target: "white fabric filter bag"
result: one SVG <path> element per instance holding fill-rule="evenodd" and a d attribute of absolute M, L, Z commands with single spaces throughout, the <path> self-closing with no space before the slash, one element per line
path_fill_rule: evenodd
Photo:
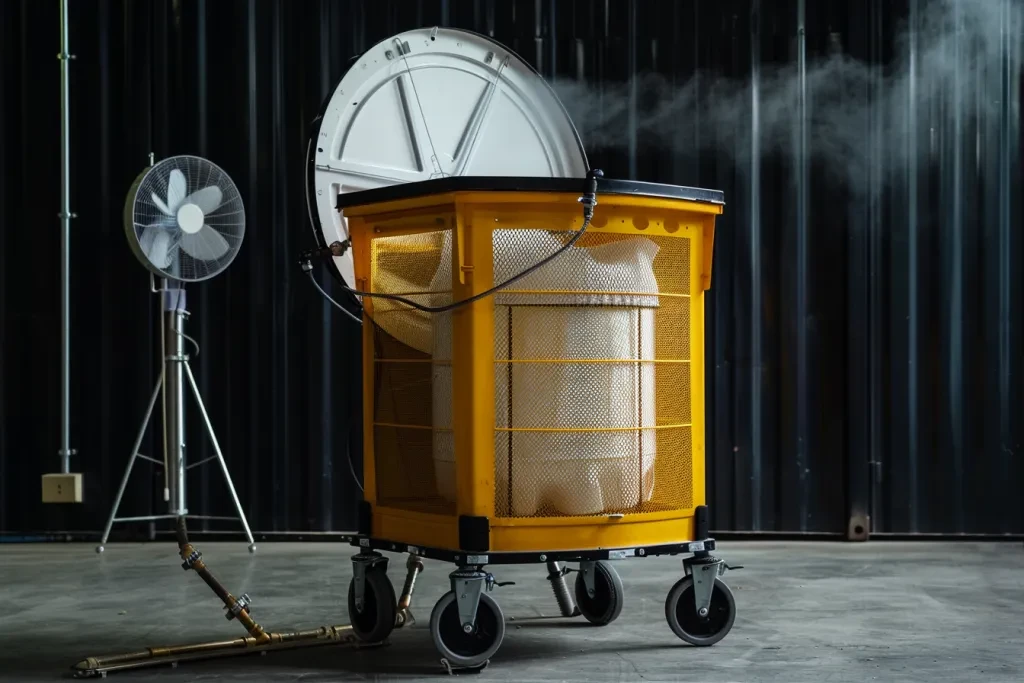
<path fill-rule="evenodd" d="M 656 426 L 654 366 L 650 363 L 571 363 L 580 360 L 653 361 L 655 353 L 654 309 L 658 306 L 658 288 L 652 265 L 659 248 L 651 239 L 636 237 L 585 248 L 572 246 L 553 261 L 495 294 L 495 358 L 556 361 L 549 363 L 495 363 L 495 410 L 497 426 L 582 431 L 495 432 L 497 514 L 530 517 L 546 507 L 565 515 L 588 515 L 629 508 L 649 500 L 654 486 L 656 430 L 637 428 Z M 452 368 L 449 362 L 435 362 L 433 374 L 434 463 L 439 495 L 454 502 L 456 489 L 452 421 Z M 533 230 L 496 230 L 494 234 L 494 282 L 499 284 L 556 251 L 564 244 L 549 232 Z M 451 313 L 435 314 L 433 321 L 434 361 L 450 361 L 452 354 Z M 451 288 L 451 239 L 446 236 L 441 263 L 431 287 L 432 292 Z M 540 295 L 517 292 L 540 290 L 573 293 Z M 510 502 L 507 496 L 510 453 L 512 482 Z"/>

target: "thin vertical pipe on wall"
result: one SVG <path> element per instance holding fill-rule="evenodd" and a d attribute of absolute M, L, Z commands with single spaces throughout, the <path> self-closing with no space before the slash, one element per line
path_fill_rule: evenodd
<path fill-rule="evenodd" d="M 748 398 L 750 403 L 750 474 L 751 480 L 750 529 L 761 530 L 762 420 L 763 326 L 761 258 L 761 179 L 760 56 L 761 0 L 753 0 L 751 13 L 750 78 L 750 118 L 749 218 L 749 250 L 747 255 L 750 275 L 749 305 L 750 309 L 750 393 Z"/>
<path fill-rule="evenodd" d="M 871 482 L 869 476 L 869 461 L 871 457 L 871 402 L 870 307 L 870 234 L 869 213 L 864 204 L 870 196 L 857 192 L 855 187 L 846 188 L 847 212 L 846 263 L 847 272 L 846 317 L 846 375 L 847 389 L 845 417 L 847 538 L 864 539 L 870 522 Z M 859 6 L 848 10 L 852 36 L 856 38 L 856 45 L 851 44 L 861 60 L 870 60 L 873 53 L 872 10 Z M 870 88 L 852 88 L 844 95 L 854 102 L 861 102 L 871 96 Z M 858 131 L 866 141 L 871 138 L 870 121 L 857 121 Z"/>
<path fill-rule="evenodd" d="M 962 63 L 965 56 L 962 35 L 964 16 L 960 0 L 954 3 L 955 11 L 952 98 L 953 120 L 949 133 L 952 149 L 952 171 L 949 208 L 950 234 L 947 242 L 949 270 L 948 344 L 946 361 L 949 384 L 947 390 L 949 430 L 952 468 L 950 505 L 953 513 L 952 528 L 958 532 L 964 531 L 963 497 L 964 465 L 964 404 L 962 398 L 964 383 L 963 373 L 964 277 L 963 248 L 964 187 L 963 164 L 963 93 L 964 89 Z"/>
<path fill-rule="evenodd" d="M 795 289 L 794 315 L 796 324 L 795 337 L 795 449 L 793 466 L 797 469 L 799 520 L 800 531 L 807 531 L 810 485 L 808 480 L 810 440 L 809 391 L 811 384 L 808 368 L 809 309 L 807 288 L 808 266 L 808 198 L 809 182 L 807 51 L 805 17 L 805 0 L 797 0 L 797 29 L 798 117 L 793 151 L 796 168 L 795 189 Z"/>
<path fill-rule="evenodd" d="M 997 224 L 998 246 L 998 356 L 999 436 L 997 444 L 1000 480 L 1003 484 L 1003 499 L 1017 497 L 1018 485 L 1012 481 L 1011 457 L 1018 445 L 1014 443 L 1012 409 L 1016 401 L 1012 391 L 1016 367 L 1019 362 L 1012 353 L 1013 330 L 1013 235 L 1011 193 L 1012 162 L 1015 146 L 1011 127 L 1014 123 L 1013 111 L 1014 79 L 1021 76 L 1015 73 L 1010 28 L 1019 25 L 1014 14 L 1013 0 L 1003 0 L 1000 40 L 1000 104 L 998 117 L 999 139 L 998 166 L 998 217 Z M 1011 519 L 1012 506 L 1007 506 L 1006 514 L 1001 515 L 1001 532 L 1009 531 L 1017 520 Z"/>
<path fill-rule="evenodd" d="M 330 529 L 334 511 L 333 465 L 335 454 L 334 434 L 336 425 L 333 387 L 331 379 L 334 375 L 334 328 L 335 312 L 331 303 L 326 298 L 321 300 L 320 307 L 321 322 L 319 329 L 321 339 L 319 364 L 314 363 L 313 376 L 319 384 L 319 412 L 310 411 L 310 415 L 317 415 L 320 434 L 319 451 L 316 455 L 319 474 L 319 508 L 315 514 L 319 521 L 320 529 Z M 331 65 L 332 3 L 324 3 L 320 5 L 319 40 L 319 64 Z M 338 78 L 329 68 L 321 68 L 318 86 L 318 104 L 326 100 L 331 91 L 332 78 Z M 330 279 L 326 264 L 320 267 L 321 279 Z M 341 431 L 347 440 L 347 426 Z M 345 456 L 350 455 L 346 446 Z"/>
<path fill-rule="evenodd" d="M 70 241 L 71 236 L 70 173 L 70 112 L 69 63 L 72 58 L 69 49 L 69 31 L 68 0 L 60 0 L 60 52 L 58 56 L 60 69 L 61 205 L 60 215 L 61 229 L 60 243 L 61 259 L 61 353 L 61 425 L 60 466 L 62 474 L 70 472 L 70 458 L 73 453 L 71 446 L 71 400 L 70 385 L 71 363 Z"/>
<path fill-rule="evenodd" d="M 884 231 L 883 211 L 885 174 L 884 140 L 886 122 L 882 115 L 885 100 L 883 67 L 885 38 L 883 5 L 888 0 L 874 0 L 871 7 L 870 36 L 871 75 L 870 80 L 869 141 L 870 151 L 867 229 L 868 243 L 868 393 L 869 418 L 866 459 L 872 488 L 878 485 L 882 459 L 885 452 L 883 437 L 885 404 L 884 395 L 884 328 L 885 295 L 882 278 L 884 262 L 884 246 L 887 236 Z"/>
<path fill-rule="evenodd" d="M 272 7 L 271 36 L 270 40 L 271 102 L 270 112 L 274 121 L 283 122 L 285 118 L 285 87 L 289 79 L 284 70 L 284 58 L 287 12 L 291 4 L 274 3 Z M 281 267 L 289 262 L 282 259 L 273 259 L 268 266 L 279 296 L 272 297 L 268 312 L 271 328 L 269 348 L 273 358 L 289 358 L 288 312 L 290 299 L 289 280 Z M 271 449 L 287 452 L 290 446 L 290 427 L 287 407 L 288 363 L 275 363 L 270 375 L 270 403 L 277 418 L 270 423 Z M 284 187 L 287 182 L 284 171 L 288 168 L 283 126 L 277 125 L 271 128 L 270 161 L 270 174 L 273 187 Z M 290 509 L 289 483 L 292 469 L 288 461 L 276 461 L 272 494 L 277 508 Z M 288 194 L 273 191 L 270 195 L 270 215 L 275 223 L 288 223 Z M 274 231 L 271 236 L 275 252 L 281 254 L 291 253 L 289 236 L 291 231 Z"/>
<path fill-rule="evenodd" d="M 909 529 L 913 532 L 919 529 L 918 476 L 919 444 L 919 403 L 918 392 L 920 368 L 918 330 L 921 320 L 918 289 L 919 269 L 919 203 L 918 180 L 919 171 L 918 90 L 918 33 L 916 29 L 919 21 L 918 0 L 909 0 L 908 81 L 907 96 L 905 101 L 907 134 L 905 138 L 907 161 L 906 183 L 907 189 L 907 232 L 908 246 L 907 269 L 907 327 L 906 406 L 907 422 L 906 426 L 907 500 Z"/>

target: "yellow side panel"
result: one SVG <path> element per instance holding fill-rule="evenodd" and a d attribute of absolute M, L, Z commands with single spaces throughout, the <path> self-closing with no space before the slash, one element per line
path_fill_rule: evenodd
<path fill-rule="evenodd" d="M 491 551 L 496 552 L 507 552 L 573 550 L 617 548 L 694 541 L 694 521 L 691 510 L 689 516 L 678 516 L 670 519 L 634 520 L 627 518 L 613 520 L 606 518 L 580 521 L 565 517 L 560 525 L 539 525 L 491 526 Z"/>
<path fill-rule="evenodd" d="M 377 538 L 387 539 L 394 542 L 440 549 L 458 550 L 458 531 L 457 518 L 449 515 L 436 515 L 375 506 L 373 510 L 372 527 L 372 535 Z"/>

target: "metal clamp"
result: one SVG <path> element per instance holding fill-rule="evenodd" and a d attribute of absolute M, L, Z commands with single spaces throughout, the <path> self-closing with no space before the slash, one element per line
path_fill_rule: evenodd
<path fill-rule="evenodd" d="M 193 549 L 191 553 L 186 557 L 182 563 L 183 570 L 188 570 L 192 569 L 197 562 L 202 559 L 202 554 L 197 549 Z"/>
<path fill-rule="evenodd" d="M 229 609 L 226 606 L 227 611 L 226 618 L 229 621 L 236 618 L 243 609 L 251 613 L 250 604 L 251 606 L 251 600 L 247 594 L 242 594 Z"/>

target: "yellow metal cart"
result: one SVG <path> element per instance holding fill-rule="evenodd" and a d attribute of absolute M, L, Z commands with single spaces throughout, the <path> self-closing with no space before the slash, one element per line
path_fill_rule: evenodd
<path fill-rule="evenodd" d="M 676 636 L 693 645 L 714 645 L 730 631 L 736 614 L 732 593 L 720 577 L 729 566 L 713 555 L 705 496 L 704 293 L 710 286 L 715 219 L 723 210 L 723 194 L 711 190 L 605 179 L 598 170 L 585 178 L 449 177 L 338 195 L 338 207 L 348 222 L 349 240 L 332 248 L 353 250 L 356 284 L 350 291 L 363 301 L 363 492 L 358 533 L 347 539 L 357 548 L 348 602 L 353 630 L 365 641 L 381 641 L 405 618 L 422 557 L 452 562 L 451 588 L 433 608 L 429 626 L 436 646 L 450 667 L 479 667 L 496 652 L 504 635 L 504 616 L 489 592 L 500 584 L 487 568 L 510 563 L 545 564 L 564 615 L 579 614 L 598 626 L 613 622 L 623 607 L 623 586 L 610 560 L 684 554 L 682 578 L 668 592 L 665 617 Z M 381 550 L 409 555 L 405 590 L 397 601 Z M 565 584 L 563 562 L 579 563 L 572 597 Z"/>

